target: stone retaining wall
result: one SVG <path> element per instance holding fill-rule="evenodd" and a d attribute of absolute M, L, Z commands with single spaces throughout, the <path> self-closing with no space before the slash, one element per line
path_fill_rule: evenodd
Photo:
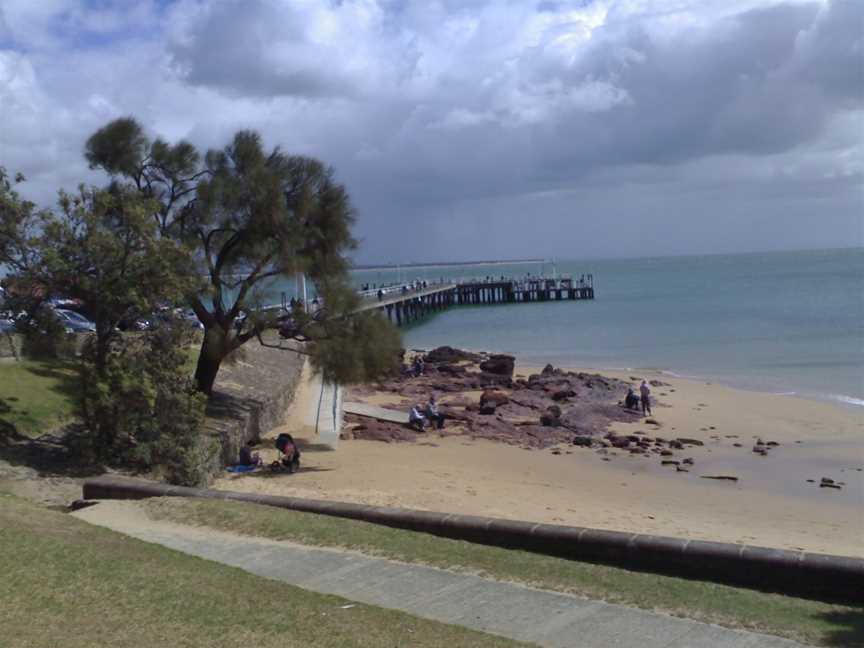
<path fill-rule="evenodd" d="M 156 483 L 112 477 L 102 477 L 85 481 L 83 492 L 84 499 L 138 499 L 162 496 L 190 497 L 241 501 L 301 511 L 353 519 L 491 545 L 522 549 L 553 556 L 620 566 L 666 574 L 745 586 L 792 595 L 861 604 L 864 591 L 864 559 L 758 547 L 637 534 L 473 516 L 325 501 L 170 486 Z"/>
<path fill-rule="evenodd" d="M 267 348 L 253 341 L 241 348 L 237 359 L 231 363 L 223 363 L 215 384 L 213 395 L 208 404 L 204 433 L 217 440 L 221 455 L 220 460 L 212 463 L 211 477 L 220 474 L 224 466 L 237 461 L 240 448 L 249 441 L 259 439 L 263 434 L 285 422 L 285 416 L 297 387 L 306 357 L 298 353 Z"/>

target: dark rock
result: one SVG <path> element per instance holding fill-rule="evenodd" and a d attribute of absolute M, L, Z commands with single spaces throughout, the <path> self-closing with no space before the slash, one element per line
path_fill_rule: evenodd
<path fill-rule="evenodd" d="M 494 415 L 496 412 L 496 408 L 495 404 L 487 403 L 488 404 L 481 405 L 479 409 L 479 414 L 485 416 Z"/>
<path fill-rule="evenodd" d="M 821 482 L 820 484 L 820 488 L 825 488 L 842 489 L 841 485 L 835 483 L 831 483 Z"/>
<path fill-rule="evenodd" d="M 550 375 L 555 373 L 555 369 L 551 364 L 547 364 L 543 369 L 542 371 L 542 375 Z"/>
<path fill-rule="evenodd" d="M 509 401 L 509 397 L 505 394 L 501 392 L 492 390 L 485 390 L 480 397 L 480 406 L 482 407 L 490 404 L 496 407 L 507 404 Z"/>
<path fill-rule="evenodd" d="M 560 407 L 556 405 L 550 405 L 546 410 L 548 414 L 556 418 L 561 418 L 562 411 Z"/>
<path fill-rule="evenodd" d="M 693 465 L 694 463 L 694 459 L 692 458 L 685 458 L 682 463 L 688 465 Z"/>
<path fill-rule="evenodd" d="M 732 444 L 734 445 L 732 446 L 737 447 L 742 447 L 744 446 L 740 443 L 736 443 L 738 442 Z"/>
<path fill-rule="evenodd" d="M 562 389 L 552 393 L 551 398 L 555 401 L 559 401 L 574 397 L 577 393 L 571 389 Z"/>
<path fill-rule="evenodd" d="M 561 421 L 559 417 L 555 417 L 548 414 L 545 414 L 540 417 L 540 424 L 545 427 L 559 427 L 562 425 Z"/>
<path fill-rule="evenodd" d="M 721 475 L 704 475 L 700 478 L 716 480 L 721 480 L 737 482 L 739 478 L 735 476 Z"/>
<path fill-rule="evenodd" d="M 449 375 L 458 376 L 463 375 L 467 373 L 466 367 L 450 364 L 442 364 L 437 367 L 437 371 Z"/>
<path fill-rule="evenodd" d="M 677 460 L 662 460 L 660 465 L 672 465 L 677 466 L 681 463 Z"/>
<path fill-rule="evenodd" d="M 700 440 L 691 438 L 678 437 L 677 441 L 682 444 L 686 444 L 700 446 L 704 446 L 704 442 Z"/>
<path fill-rule="evenodd" d="M 480 356 L 476 354 L 458 349 L 448 346 L 441 346 L 429 352 L 426 356 L 426 362 L 435 363 L 452 363 L 466 360 L 475 362 L 479 360 Z"/>
<path fill-rule="evenodd" d="M 825 477 L 821 478 L 821 483 L 824 484 L 830 485 L 835 483 L 834 480 L 829 478 Z"/>
<path fill-rule="evenodd" d="M 766 447 L 757 445 L 753 447 L 752 451 L 763 456 L 767 456 L 768 453 Z"/>
<path fill-rule="evenodd" d="M 672 456 L 675 454 L 670 450 L 663 450 L 660 452 L 661 456 Z"/>
<path fill-rule="evenodd" d="M 650 380 L 649 383 L 652 386 L 657 387 L 672 386 L 668 383 L 666 383 L 659 380 L 653 379 L 655 380 Z"/>
<path fill-rule="evenodd" d="M 590 447 L 593 441 L 592 437 L 588 436 L 575 436 L 572 441 L 573 445 L 584 447 Z"/>
<path fill-rule="evenodd" d="M 676 471 L 679 472 L 685 472 L 685 473 L 689 472 L 689 470 L 680 466 L 676 466 Z"/>
<path fill-rule="evenodd" d="M 500 387 L 512 388 L 513 382 L 509 376 L 505 375 L 486 372 L 481 372 L 477 377 L 477 384 L 487 387 L 491 386 Z"/>
<path fill-rule="evenodd" d="M 508 355 L 496 354 L 490 356 L 488 359 L 480 363 L 480 369 L 484 372 L 499 375 L 503 375 L 512 378 L 515 366 L 515 357 Z"/>
<path fill-rule="evenodd" d="M 674 449 L 683 449 L 683 445 L 680 441 L 676 439 L 669 442 L 669 446 Z"/>
<path fill-rule="evenodd" d="M 780 445 L 778 442 L 774 441 L 769 441 L 765 444 L 770 447 L 775 447 Z"/>

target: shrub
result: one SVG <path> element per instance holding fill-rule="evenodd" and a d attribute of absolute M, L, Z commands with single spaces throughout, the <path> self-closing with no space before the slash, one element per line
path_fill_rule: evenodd
<path fill-rule="evenodd" d="M 79 441 L 79 450 L 89 454 L 92 460 L 130 465 L 159 472 L 171 483 L 196 486 L 205 484 L 214 462 L 219 460 L 218 447 L 200 435 L 206 398 L 198 392 L 186 368 L 189 331 L 169 323 L 155 331 L 139 335 L 116 336 L 101 371 L 97 370 L 92 343 L 85 347 L 81 371 L 81 408 L 87 431 L 86 442 Z"/>

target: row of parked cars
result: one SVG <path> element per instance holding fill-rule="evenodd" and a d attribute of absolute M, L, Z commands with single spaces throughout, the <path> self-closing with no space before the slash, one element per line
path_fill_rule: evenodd
<path fill-rule="evenodd" d="M 130 318 L 119 323 L 118 329 L 125 331 L 144 331 L 157 329 L 170 321 L 179 321 L 194 329 L 204 329 L 192 310 L 167 307 L 145 317 Z M 68 334 L 96 332 L 96 324 L 80 312 L 81 304 L 75 300 L 61 299 L 50 299 L 42 306 L 57 318 Z M 26 313 L 16 313 L 0 309 L 0 333 L 9 332 L 15 332 L 18 321 L 26 317 Z M 3 302 L 3 294 L 0 292 L 0 308 Z"/>

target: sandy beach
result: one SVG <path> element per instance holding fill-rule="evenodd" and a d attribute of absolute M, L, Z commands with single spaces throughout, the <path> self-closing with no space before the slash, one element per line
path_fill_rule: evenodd
<path fill-rule="evenodd" d="M 692 459 L 683 473 L 673 465 L 662 465 L 659 456 L 634 455 L 611 448 L 604 452 L 562 444 L 539 451 L 472 437 L 468 434 L 443 437 L 432 431 L 418 436 L 417 442 L 385 443 L 378 441 L 342 440 L 335 451 L 324 449 L 299 421 L 311 395 L 300 388 L 286 425 L 271 432 L 270 438 L 284 430 L 304 438 L 303 469 L 296 475 L 235 474 L 217 481 L 216 488 L 472 514 L 855 556 L 864 556 L 864 419 L 856 410 L 787 396 L 743 391 L 709 383 L 649 374 L 644 376 L 667 384 L 653 388 L 655 424 L 612 422 L 610 430 L 623 435 L 643 433 L 657 437 L 688 437 L 705 443 L 675 452 L 675 459 Z M 757 440 L 776 443 L 765 457 L 752 451 Z M 364 400 L 380 404 L 394 401 L 391 394 L 370 394 Z M 539 372 L 538 368 L 517 365 L 514 379 Z M 602 375 L 629 381 L 637 375 L 603 370 Z M 442 400 L 464 397 L 476 401 L 479 391 L 445 395 Z M 844 484 L 841 489 L 819 487 L 822 477 Z M 737 476 L 737 482 L 704 479 L 710 475 Z M 265 459 L 276 458 L 274 449 L 262 448 Z"/>

